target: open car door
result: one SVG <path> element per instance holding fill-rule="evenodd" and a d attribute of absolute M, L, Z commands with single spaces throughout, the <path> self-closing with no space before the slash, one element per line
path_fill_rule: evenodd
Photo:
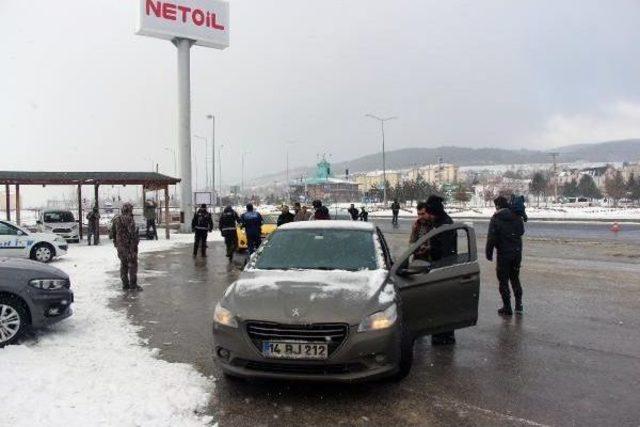
<path fill-rule="evenodd" d="M 433 230 L 409 247 L 407 251 L 397 259 L 390 272 L 396 284 L 401 301 L 402 316 L 406 326 L 413 336 L 431 335 L 475 325 L 478 317 L 478 307 L 480 272 L 478 263 L 475 233 L 472 226 L 462 223 L 454 223 Z M 430 245 L 433 253 L 430 261 L 412 260 L 414 252 L 425 244 Z"/>

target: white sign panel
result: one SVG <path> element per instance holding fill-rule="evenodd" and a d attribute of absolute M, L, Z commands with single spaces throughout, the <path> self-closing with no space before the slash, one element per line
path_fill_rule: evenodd
<path fill-rule="evenodd" d="M 198 45 L 221 49 L 229 47 L 229 5 L 226 1 L 212 0 L 176 0 L 172 1 L 156 0 L 139 0 L 140 4 L 138 25 L 136 34 L 171 40 L 175 38 L 184 38 L 192 40 Z"/>
<path fill-rule="evenodd" d="M 199 205 L 203 204 L 208 205 L 212 205 L 212 193 L 210 192 L 196 192 L 194 193 L 195 205 Z"/>

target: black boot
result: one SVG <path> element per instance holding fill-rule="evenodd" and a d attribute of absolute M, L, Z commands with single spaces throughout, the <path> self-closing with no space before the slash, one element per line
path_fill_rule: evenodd
<path fill-rule="evenodd" d="M 512 316 L 513 312 L 511 306 L 510 295 L 508 295 L 502 294 L 503 307 L 502 308 L 498 310 L 498 314 L 504 316 Z"/>
<path fill-rule="evenodd" d="M 515 309 L 514 312 L 519 315 L 522 315 L 524 310 L 523 309 L 522 301 L 516 301 L 515 305 Z"/>

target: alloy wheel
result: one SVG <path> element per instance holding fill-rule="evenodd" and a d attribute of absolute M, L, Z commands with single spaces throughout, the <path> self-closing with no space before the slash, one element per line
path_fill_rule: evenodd
<path fill-rule="evenodd" d="M 4 304 L 0 304 L 0 344 L 10 341 L 17 334 L 20 329 L 21 323 L 21 319 L 19 314 L 12 306 Z"/>
<path fill-rule="evenodd" d="M 41 246 L 37 248 L 35 252 L 35 256 L 36 260 L 43 262 L 47 262 L 51 259 L 52 255 L 51 250 L 49 247 L 45 246 Z"/>

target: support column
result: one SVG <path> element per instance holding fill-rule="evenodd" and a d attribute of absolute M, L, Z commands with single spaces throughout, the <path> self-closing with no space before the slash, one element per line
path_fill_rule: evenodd
<path fill-rule="evenodd" d="M 99 207 L 99 186 L 100 185 L 96 184 L 94 186 L 94 206 Z"/>
<path fill-rule="evenodd" d="M 179 175 L 181 179 L 180 186 L 180 199 L 181 197 L 180 211 L 181 232 L 186 233 L 190 232 L 190 228 L 188 222 L 193 210 L 192 193 L 191 141 L 190 118 L 191 111 L 190 96 L 190 48 L 192 44 L 191 40 L 178 38 L 174 42 L 177 48 L 178 56 L 178 141 Z"/>
<path fill-rule="evenodd" d="M 11 221 L 11 206 L 10 201 L 11 203 L 10 196 L 10 187 L 7 183 L 5 186 L 5 191 L 6 211 L 6 219 L 7 221 Z"/>
<path fill-rule="evenodd" d="M 83 219 L 82 200 L 82 196 L 81 185 L 79 184 L 77 189 L 78 201 L 78 213 L 79 235 L 79 239 L 82 240 L 83 238 Z"/>
<path fill-rule="evenodd" d="M 169 212 L 169 191 L 168 186 L 165 186 L 164 190 L 165 206 L 165 236 L 168 241 L 170 238 L 170 230 L 171 218 Z"/>
<path fill-rule="evenodd" d="M 94 187 L 94 207 L 98 207 L 98 214 L 99 212 L 99 184 L 95 184 Z M 95 235 L 94 240 L 94 245 L 96 245 L 100 243 L 100 226 L 98 221 L 98 228 Z"/>
<path fill-rule="evenodd" d="M 16 184 L 15 204 L 16 212 L 16 225 L 20 225 L 21 216 L 20 207 L 20 188 L 19 184 Z"/>

